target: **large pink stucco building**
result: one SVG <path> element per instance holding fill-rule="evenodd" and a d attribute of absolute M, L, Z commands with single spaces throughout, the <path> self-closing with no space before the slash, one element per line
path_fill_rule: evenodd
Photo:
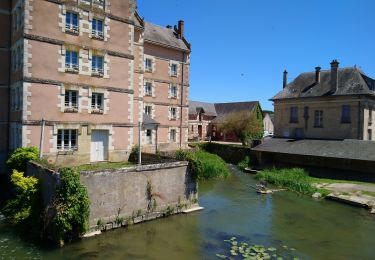
<path fill-rule="evenodd" d="M 176 27 L 161 27 L 145 22 L 137 13 L 136 0 L 1 0 L 0 5 L 0 22 L 4 33 L 0 40 L 0 161 L 2 165 L 9 152 L 19 147 L 34 146 L 39 147 L 43 121 L 45 122 L 43 144 L 43 156 L 52 162 L 60 164 L 77 164 L 101 161 L 118 161 L 127 160 L 132 147 L 138 143 L 138 122 L 146 122 L 151 124 L 142 127 L 142 142 L 146 151 L 171 150 L 186 146 L 188 134 L 188 104 L 190 45 L 184 37 L 184 24 L 181 20 Z"/>

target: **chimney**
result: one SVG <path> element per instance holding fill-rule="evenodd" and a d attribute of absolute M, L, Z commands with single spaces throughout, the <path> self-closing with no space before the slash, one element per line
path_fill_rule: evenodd
<path fill-rule="evenodd" d="M 283 89 L 286 87 L 287 83 L 287 78 L 288 74 L 287 70 L 284 70 L 283 77 Z"/>
<path fill-rule="evenodd" d="M 315 67 L 315 81 L 317 84 L 320 83 L 320 76 L 321 72 L 320 74 L 321 70 L 321 67 Z"/>
<path fill-rule="evenodd" d="M 183 39 L 184 35 L 184 22 L 185 21 L 182 20 L 178 21 L 178 35 L 179 39 Z"/>
<path fill-rule="evenodd" d="M 339 62 L 337 60 L 333 60 L 330 64 L 331 64 L 331 92 L 334 93 L 337 91 L 338 87 L 338 74 Z"/>

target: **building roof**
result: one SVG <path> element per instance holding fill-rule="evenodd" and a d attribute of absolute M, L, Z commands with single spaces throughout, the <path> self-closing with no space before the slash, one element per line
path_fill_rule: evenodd
<path fill-rule="evenodd" d="M 331 90 L 331 70 L 327 70 L 321 71 L 321 78 L 320 83 L 315 83 L 315 72 L 307 72 L 301 74 L 290 83 L 281 91 L 270 100 L 275 100 L 293 98 L 315 97 L 326 96 L 351 95 L 366 94 L 375 95 L 375 81 L 366 75 L 357 68 L 353 67 L 349 68 L 342 68 L 338 70 L 338 88 L 336 92 L 332 93 Z"/>
<path fill-rule="evenodd" d="M 144 34 L 145 40 L 146 41 L 160 45 L 162 45 L 182 50 L 189 52 L 190 48 L 187 43 L 182 39 L 177 38 L 177 34 L 174 29 L 170 28 L 163 27 L 147 22 L 145 22 L 145 30 Z"/>
<path fill-rule="evenodd" d="M 252 149 L 255 151 L 277 153 L 312 156 L 358 160 L 369 161 L 375 161 L 375 142 L 349 139 L 345 140 L 316 140 L 306 139 L 298 140 L 278 138 L 273 138 L 266 141 L 260 145 Z"/>
<path fill-rule="evenodd" d="M 258 101 L 251 101 L 249 102 L 241 102 L 221 103 L 217 103 L 213 104 L 215 105 L 216 112 L 218 115 L 227 114 L 235 112 L 244 111 L 250 111 L 254 110 L 259 103 Z"/>
<path fill-rule="evenodd" d="M 143 125 L 158 125 L 159 123 L 153 119 L 148 115 L 144 113 L 143 114 Z"/>
<path fill-rule="evenodd" d="M 214 104 L 210 103 L 195 101 L 189 101 L 189 115 L 197 115 L 199 111 L 199 110 L 203 109 L 204 112 L 206 116 L 214 116 L 216 117 L 217 115 Z"/>

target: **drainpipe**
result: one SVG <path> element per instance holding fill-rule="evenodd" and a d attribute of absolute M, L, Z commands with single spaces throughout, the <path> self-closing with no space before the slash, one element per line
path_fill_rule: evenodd
<path fill-rule="evenodd" d="M 185 54 L 186 53 L 182 52 L 182 69 L 181 86 L 181 95 L 180 93 L 181 98 L 180 105 L 181 103 L 180 110 L 180 144 L 180 149 L 182 149 L 182 131 L 183 113 L 183 108 L 184 86 L 184 66 Z"/>

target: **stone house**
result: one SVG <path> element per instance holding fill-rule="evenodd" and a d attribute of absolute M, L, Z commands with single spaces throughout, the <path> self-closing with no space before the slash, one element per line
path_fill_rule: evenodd
<path fill-rule="evenodd" d="M 283 137 L 323 139 L 345 139 L 374 140 L 373 134 L 375 129 L 373 123 L 375 115 L 372 112 L 375 105 L 375 81 L 359 69 L 355 67 L 343 68 L 339 68 L 339 62 L 335 59 L 331 64 L 331 69 L 322 71 L 320 67 L 316 67 L 315 71 L 300 74 L 293 82 L 287 83 L 287 71 L 284 72 L 283 90 L 271 99 L 274 103 L 275 113 L 275 137 Z"/>
<path fill-rule="evenodd" d="M 228 116 L 239 112 L 248 111 L 255 112 L 261 116 L 262 116 L 262 110 L 259 101 L 241 102 L 219 103 L 209 103 L 193 101 L 189 101 L 189 140 L 209 140 L 216 141 L 239 142 L 238 137 L 233 133 L 225 133 L 220 128 L 220 127 Z"/>
<path fill-rule="evenodd" d="M 186 146 L 188 135 L 187 131 L 190 46 L 184 36 L 184 24 L 181 20 L 176 27 L 160 27 L 144 21 L 138 14 L 136 0 L 5 0 L 0 2 L 0 20 L 3 30 L 3 36 L 0 40 L 0 133 L 0 166 L 10 152 L 19 147 L 34 146 L 39 147 L 41 143 L 43 156 L 51 162 L 61 164 L 76 164 L 103 161 L 122 161 L 127 159 L 133 146 L 138 143 L 138 125 L 144 121 L 144 113 L 157 124 L 143 124 L 141 138 L 146 150 L 155 150 L 157 142 L 160 150 L 171 150 Z M 40 136 L 43 131 L 43 141 Z"/>

